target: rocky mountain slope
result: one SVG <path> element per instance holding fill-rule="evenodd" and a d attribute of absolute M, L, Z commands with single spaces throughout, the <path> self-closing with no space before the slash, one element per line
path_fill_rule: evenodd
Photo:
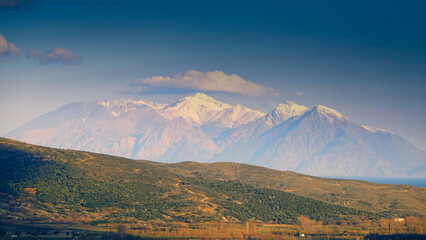
<path fill-rule="evenodd" d="M 224 161 L 246 163 L 283 170 L 290 170 L 313 175 L 338 176 L 413 177 L 426 177 L 426 152 L 416 148 L 405 140 L 385 130 L 374 129 L 353 123 L 339 112 L 324 106 L 318 105 L 310 109 L 292 102 L 284 102 L 267 114 L 238 105 L 232 106 L 214 99 L 202 93 L 198 93 L 169 104 L 159 104 L 143 101 L 122 100 L 72 103 L 35 119 L 6 135 L 6 137 L 30 143 L 59 148 L 83 150 L 109 154 L 138 159 L 148 159 L 168 163 L 186 161 L 211 162 Z"/>

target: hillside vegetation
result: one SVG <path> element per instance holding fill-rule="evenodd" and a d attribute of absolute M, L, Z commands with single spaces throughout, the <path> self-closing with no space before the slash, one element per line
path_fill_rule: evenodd
<path fill-rule="evenodd" d="M 376 186 L 368 183 L 344 180 L 327 180 L 291 173 L 277 171 L 273 173 L 281 176 L 274 185 L 271 170 L 239 164 L 202 164 L 186 163 L 170 165 L 146 161 L 138 161 L 117 157 L 86 152 L 41 147 L 7 139 L 0 138 L 0 220 L 6 222 L 22 221 L 29 222 L 63 222 L 76 221 L 96 223 L 107 222 L 130 222 L 138 220 L 160 219 L 174 221 L 202 222 L 211 220 L 244 221 L 251 219 L 280 223 L 295 223 L 300 215 L 326 222 L 344 219 L 350 221 L 354 219 L 376 219 L 380 214 L 364 211 L 354 205 L 349 208 L 341 205 L 351 205 L 344 202 L 345 196 L 338 205 L 329 203 L 334 201 L 331 192 L 323 192 L 326 202 L 298 195 L 302 191 L 296 191 L 292 188 L 286 188 L 284 179 L 290 182 L 306 178 L 321 190 L 323 182 L 330 181 L 329 185 L 336 181 L 347 186 L 346 191 L 350 192 L 351 184 Z M 404 190 L 406 195 L 412 196 L 411 200 L 424 199 L 424 189 L 404 186 L 377 185 L 378 189 L 387 187 L 390 193 Z M 372 201 L 371 206 L 375 212 L 381 212 L 379 208 L 373 208 L 381 205 Z M 389 207 L 388 210 L 396 210 L 409 213 L 409 209 L 400 209 Z M 384 196 L 379 193 L 375 198 L 382 202 Z M 249 172 L 234 170 L 240 168 Z M 335 195 L 345 195 L 336 191 Z M 264 183 L 260 184 L 263 175 Z M 404 202 L 401 206 L 409 206 Z"/>
<path fill-rule="evenodd" d="M 232 181 L 236 181 L 254 186 L 279 190 L 339 205 L 372 212 L 381 213 L 404 214 L 418 214 L 422 215 L 426 213 L 426 191 L 424 188 L 406 185 L 378 184 L 357 180 L 334 179 L 315 177 L 288 171 L 282 171 L 244 164 L 234 163 L 212 163 L 208 164 L 192 162 L 183 162 L 181 163 L 164 165 L 167 170 L 190 177 L 200 177 L 210 179 L 218 179 Z"/>

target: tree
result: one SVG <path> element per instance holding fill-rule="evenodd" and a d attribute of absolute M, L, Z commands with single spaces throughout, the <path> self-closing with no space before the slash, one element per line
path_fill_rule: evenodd
<path fill-rule="evenodd" d="M 312 228 L 315 224 L 315 220 L 311 220 L 311 219 L 305 216 L 301 215 L 302 216 L 297 217 L 300 227 L 305 231 L 309 231 L 309 233 L 312 229 Z"/>
<path fill-rule="evenodd" d="M 129 232 L 129 228 L 125 225 L 121 224 L 117 226 L 117 232 L 123 239 Z"/>
<path fill-rule="evenodd" d="M 424 234 L 425 232 L 425 221 L 417 217 L 411 216 L 410 216 L 405 219 L 405 224 L 407 228 L 407 232 L 410 233 L 415 234 L 413 233 L 420 234 Z"/>

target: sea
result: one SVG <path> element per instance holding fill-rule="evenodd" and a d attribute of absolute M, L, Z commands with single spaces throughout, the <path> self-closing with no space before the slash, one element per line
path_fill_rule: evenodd
<path fill-rule="evenodd" d="M 374 183 L 387 184 L 400 184 L 409 185 L 413 186 L 426 188 L 426 178 L 385 178 L 365 177 L 337 177 L 333 176 L 335 177 L 327 177 L 329 178 L 346 179 L 357 180 L 361 180 Z"/>

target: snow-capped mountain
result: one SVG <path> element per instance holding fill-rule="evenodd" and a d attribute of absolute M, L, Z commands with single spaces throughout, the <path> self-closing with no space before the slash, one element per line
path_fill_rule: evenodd
<path fill-rule="evenodd" d="M 426 153 L 416 148 L 398 136 L 382 130 L 373 131 L 350 121 L 339 112 L 323 106 L 318 105 L 301 115 L 289 119 L 267 131 L 258 137 L 228 149 L 218 155 L 210 161 L 236 161 L 278 169 L 288 169 L 313 175 L 332 176 L 391 176 L 395 177 L 410 176 L 425 176 Z"/>
<path fill-rule="evenodd" d="M 168 105 L 160 110 L 162 115 L 169 119 L 176 119 L 181 117 L 189 123 L 195 126 L 200 126 L 210 120 L 221 112 L 227 109 L 231 109 L 233 106 L 221 102 L 214 99 L 206 95 L 201 93 L 196 94 L 191 96 L 188 96 L 173 103 Z"/>
<path fill-rule="evenodd" d="M 340 176 L 393 176 L 404 177 L 409 176 L 426 177 L 426 152 L 416 148 L 400 137 L 381 129 L 375 129 L 353 123 L 339 112 L 324 106 L 318 105 L 310 109 L 292 102 L 286 102 L 279 105 L 268 114 L 253 110 L 238 104 L 234 106 L 221 102 L 201 93 L 197 93 L 169 104 L 159 104 L 143 101 L 122 100 L 72 103 L 35 119 L 6 135 L 6 137 L 31 143 L 53 147 L 91 151 L 139 159 L 146 159 L 164 162 L 195 161 L 205 162 L 224 161 L 240 162 L 280 169 L 296 171 L 313 175 Z"/>
<path fill-rule="evenodd" d="M 217 141 L 220 146 L 228 148 L 236 145 L 245 143 L 251 139 L 255 139 L 267 131 L 276 126 L 289 119 L 300 115 L 309 110 L 309 108 L 295 103 L 288 100 L 287 102 L 280 104 L 274 109 L 263 117 L 259 118 L 248 123 L 240 126 L 229 131 L 227 136 Z"/>

